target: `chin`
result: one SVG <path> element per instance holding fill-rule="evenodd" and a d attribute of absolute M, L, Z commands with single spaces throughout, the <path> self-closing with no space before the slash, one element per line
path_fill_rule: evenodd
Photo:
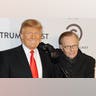
<path fill-rule="evenodd" d="M 38 47 L 36 47 L 31 47 L 31 49 L 34 49 Z"/>
<path fill-rule="evenodd" d="M 76 57 L 74 56 L 67 56 L 71 59 L 74 59 Z"/>

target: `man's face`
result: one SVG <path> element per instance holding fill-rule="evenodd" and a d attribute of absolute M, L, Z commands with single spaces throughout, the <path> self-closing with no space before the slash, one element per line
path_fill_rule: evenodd
<path fill-rule="evenodd" d="M 27 47 L 32 50 L 34 50 L 36 47 L 37 49 L 37 47 L 39 44 L 41 40 L 42 34 L 41 30 L 36 28 L 28 27 L 24 27 L 22 30 L 21 35 L 20 33 L 22 43 Z"/>
<path fill-rule="evenodd" d="M 75 58 L 78 52 L 79 40 L 73 35 L 71 36 L 67 36 L 63 38 L 62 37 L 61 43 L 62 41 L 62 45 L 60 45 L 60 46 L 62 50 L 65 54 L 65 55 L 71 59 Z"/>

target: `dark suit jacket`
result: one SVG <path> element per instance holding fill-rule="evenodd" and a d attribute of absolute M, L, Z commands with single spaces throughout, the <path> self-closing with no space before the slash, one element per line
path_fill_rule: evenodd
<path fill-rule="evenodd" d="M 1 59 L 0 68 L 0 77 L 3 78 L 32 78 L 31 70 L 30 69 L 27 58 L 26 57 L 26 56 L 22 47 L 22 45 L 13 49 L 7 50 L 0 53 L 1 55 L 2 61 Z M 49 57 L 49 55 L 40 48 L 38 46 L 38 48 L 40 55 L 42 64 L 43 74 L 43 78 L 51 78 L 53 73 L 53 66 Z"/>
<path fill-rule="evenodd" d="M 65 77 L 70 78 L 94 78 L 95 72 L 95 59 L 94 58 L 83 53 L 79 50 L 77 56 L 72 60 L 71 60 L 67 57 L 66 56 L 64 53 L 60 53 L 62 54 L 56 59 L 55 59 L 54 63 L 55 62 L 56 67 L 55 72 L 56 70 L 55 74 L 57 75 L 54 75 L 58 78 L 67 78 Z"/>

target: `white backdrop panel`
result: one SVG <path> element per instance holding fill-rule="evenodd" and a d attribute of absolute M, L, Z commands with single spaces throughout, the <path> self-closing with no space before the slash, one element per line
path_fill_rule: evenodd
<path fill-rule="evenodd" d="M 81 36 L 81 31 L 79 29 L 78 26 L 82 29 L 82 37 L 80 41 L 80 47 L 82 51 L 85 52 L 86 54 L 93 56 L 94 58 L 96 58 L 96 54 L 95 53 L 96 53 L 96 44 L 95 44 L 95 41 L 96 41 L 95 35 L 96 33 L 95 32 L 96 32 L 96 19 L 92 19 L 91 17 L 90 19 L 84 19 L 84 18 L 83 19 L 80 19 L 80 18 L 48 18 L 46 19 L 46 18 L 33 18 L 39 20 L 42 24 L 43 25 L 43 32 L 44 34 L 43 37 L 42 37 L 43 39 L 42 40 L 43 42 L 45 42 L 45 43 L 49 43 L 55 46 L 54 47 L 58 48 L 59 46 L 58 46 L 58 38 L 60 36 L 61 33 L 65 31 L 68 31 L 68 30 L 74 30 L 74 32 L 77 31 L 76 33 L 78 36 Z M 19 19 L 13 19 L 12 18 L 10 19 L 10 18 L 0 18 L 0 51 L 8 49 L 15 47 L 19 45 L 22 43 L 20 42 L 20 38 L 19 38 L 19 30 L 20 30 L 21 23 L 26 19 L 28 19 L 28 18 L 19 18 Z M 68 29 L 67 28 L 69 25 L 72 25 L 72 26 L 70 26 Z M 72 25 L 72 24 L 76 24 L 76 25 Z M 77 27 L 76 25 L 78 25 Z"/>

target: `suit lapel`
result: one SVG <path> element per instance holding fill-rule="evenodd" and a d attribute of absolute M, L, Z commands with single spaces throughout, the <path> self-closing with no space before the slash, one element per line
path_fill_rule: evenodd
<path fill-rule="evenodd" d="M 24 75 L 25 73 L 26 77 L 30 77 L 31 79 L 32 75 L 31 72 L 27 58 L 24 51 L 22 47 L 22 44 L 21 47 L 20 45 L 18 49 L 17 52 L 18 50 L 17 55 L 18 56 L 20 63 L 23 65 L 21 65 L 24 70 Z"/>
<path fill-rule="evenodd" d="M 21 65 L 21 66 L 24 70 L 25 77 L 33 78 L 32 77 L 32 76 L 31 72 L 27 58 L 25 53 L 22 47 L 22 45 L 18 47 L 16 54 L 17 54 L 17 58 L 18 58 Z M 48 61 L 45 53 L 42 49 L 38 48 L 41 60 L 42 66 L 43 77 L 48 77 L 48 67 L 47 69 L 48 65 L 47 62 L 48 64 Z"/>
<path fill-rule="evenodd" d="M 43 77 L 48 77 L 48 73 L 46 68 L 46 64 L 49 62 L 46 62 L 46 57 L 44 51 L 39 48 L 38 48 L 41 60 L 42 66 Z"/>

